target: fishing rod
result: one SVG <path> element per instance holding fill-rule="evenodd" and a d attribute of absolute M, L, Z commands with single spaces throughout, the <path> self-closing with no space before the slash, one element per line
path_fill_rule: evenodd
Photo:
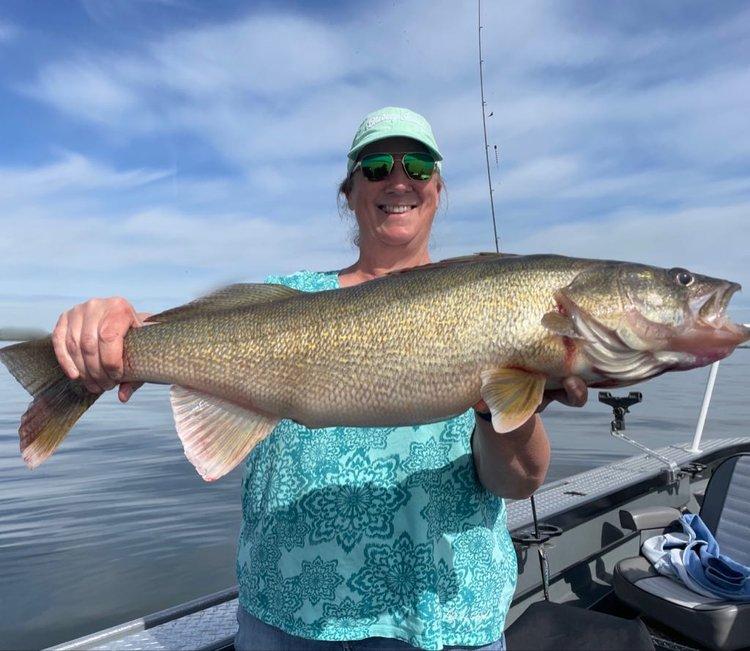
<path fill-rule="evenodd" d="M 480 89 L 482 109 L 482 118 L 486 164 L 489 192 L 495 247 L 496 252 L 499 252 L 499 240 L 497 228 L 494 204 L 492 181 L 489 157 L 489 148 L 487 135 L 486 118 L 486 104 L 484 92 L 483 77 L 482 35 L 481 12 L 481 0 L 477 0 L 478 14 L 478 31 L 479 65 Z"/>
<path fill-rule="evenodd" d="M 549 590 L 550 578 L 549 565 L 544 544 L 553 536 L 559 535 L 563 532 L 557 527 L 544 523 L 540 526 L 537 515 L 535 498 L 532 493 L 530 500 L 533 523 L 533 534 L 526 533 L 518 540 L 524 543 L 537 546 L 543 590 L 545 600 L 550 601 Z M 484 93 L 483 74 L 482 33 L 481 6 L 481 0 L 477 0 L 478 18 L 478 39 L 480 90 L 481 98 L 483 131 L 486 165 L 495 247 L 496 253 L 500 251 L 494 203 L 494 195 L 489 156 L 489 148 L 486 123 L 486 102 Z M 497 165 L 497 149 L 495 145 L 495 156 Z"/>

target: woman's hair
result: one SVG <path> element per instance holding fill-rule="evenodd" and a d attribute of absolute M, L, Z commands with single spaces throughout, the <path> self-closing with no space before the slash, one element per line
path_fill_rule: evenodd
<path fill-rule="evenodd" d="M 343 200 L 344 211 L 348 208 L 348 197 L 352 189 L 353 183 L 353 174 L 348 174 L 340 183 L 338 187 L 337 199 L 340 209 L 342 208 L 341 204 Z"/>
<path fill-rule="evenodd" d="M 348 174 L 340 183 L 338 187 L 337 200 L 338 212 L 342 219 L 353 216 L 353 212 L 349 207 L 348 202 L 348 198 L 353 186 L 353 174 Z M 444 207 L 444 203 L 447 199 L 445 181 L 440 174 L 440 170 L 436 167 L 433 173 L 439 176 L 440 189 L 441 189 L 438 208 Z M 351 240 L 355 247 L 359 248 L 359 231 L 355 216 L 352 226 Z"/>

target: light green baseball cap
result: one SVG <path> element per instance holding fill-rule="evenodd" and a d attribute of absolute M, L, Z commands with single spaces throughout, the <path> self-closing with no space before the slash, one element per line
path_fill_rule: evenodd
<path fill-rule="evenodd" d="M 371 143 L 385 138 L 398 137 L 407 137 L 418 141 L 425 145 L 437 161 L 441 161 L 442 156 L 438 148 L 430 125 L 423 116 L 406 108 L 392 107 L 385 107 L 372 112 L 365 116 L 355 135 L 348 153 L 347 172 L 351 173 L 360 152 L 363 148 Z M 436 165 L 440 170 L 440 162 Z"/>

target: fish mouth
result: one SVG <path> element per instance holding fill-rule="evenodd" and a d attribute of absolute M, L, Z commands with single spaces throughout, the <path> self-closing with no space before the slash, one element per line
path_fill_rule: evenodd
<path fill-rule="evenodd" d="M 688 319 L 688 325 L 670 338 L 668 346 L 670 350 L 689 353 L 695 356 L 700 366 L 722 359 L 730 354 L 736 346 L 750 340 L 750 327 L 745 324 L 733 323 L 726 314 L 728 305 L 732 297 L 742 287 L 737 283 L 726 281 L 708 295 L 695 300 L 691 307 L 692 319 Z"/>
<path fill-rule="evenodd" d="M 691 306 L 691 310 L 694 315 L 696 325 L 706 327 L 718 329 L 730 325 L 737 325 L 732 323 L 727 319 L 726 311 L 729 303 L 732 297 L 737 291 L 741 290 L 741 286 L 737 283 L 727 281 L 706 296 L 699 299 Z"/>

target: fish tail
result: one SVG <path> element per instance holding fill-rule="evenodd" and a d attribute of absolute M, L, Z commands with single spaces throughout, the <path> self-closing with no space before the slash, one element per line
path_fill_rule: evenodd
<path fill-rule="evenodd" d="M 75 423 L 100 395 L 89 392 L 80 382 L 71 380 L 64 374 L 56 359 L 50 337 L 19 343 L 0 349 L 0 360 L 8 369 L 13 376 L 32 396 L 33 400 L 22 417 L 19 430 L 20 448 L 24 461 L 29 468 L 36 468 L 54 452 Z"/>

